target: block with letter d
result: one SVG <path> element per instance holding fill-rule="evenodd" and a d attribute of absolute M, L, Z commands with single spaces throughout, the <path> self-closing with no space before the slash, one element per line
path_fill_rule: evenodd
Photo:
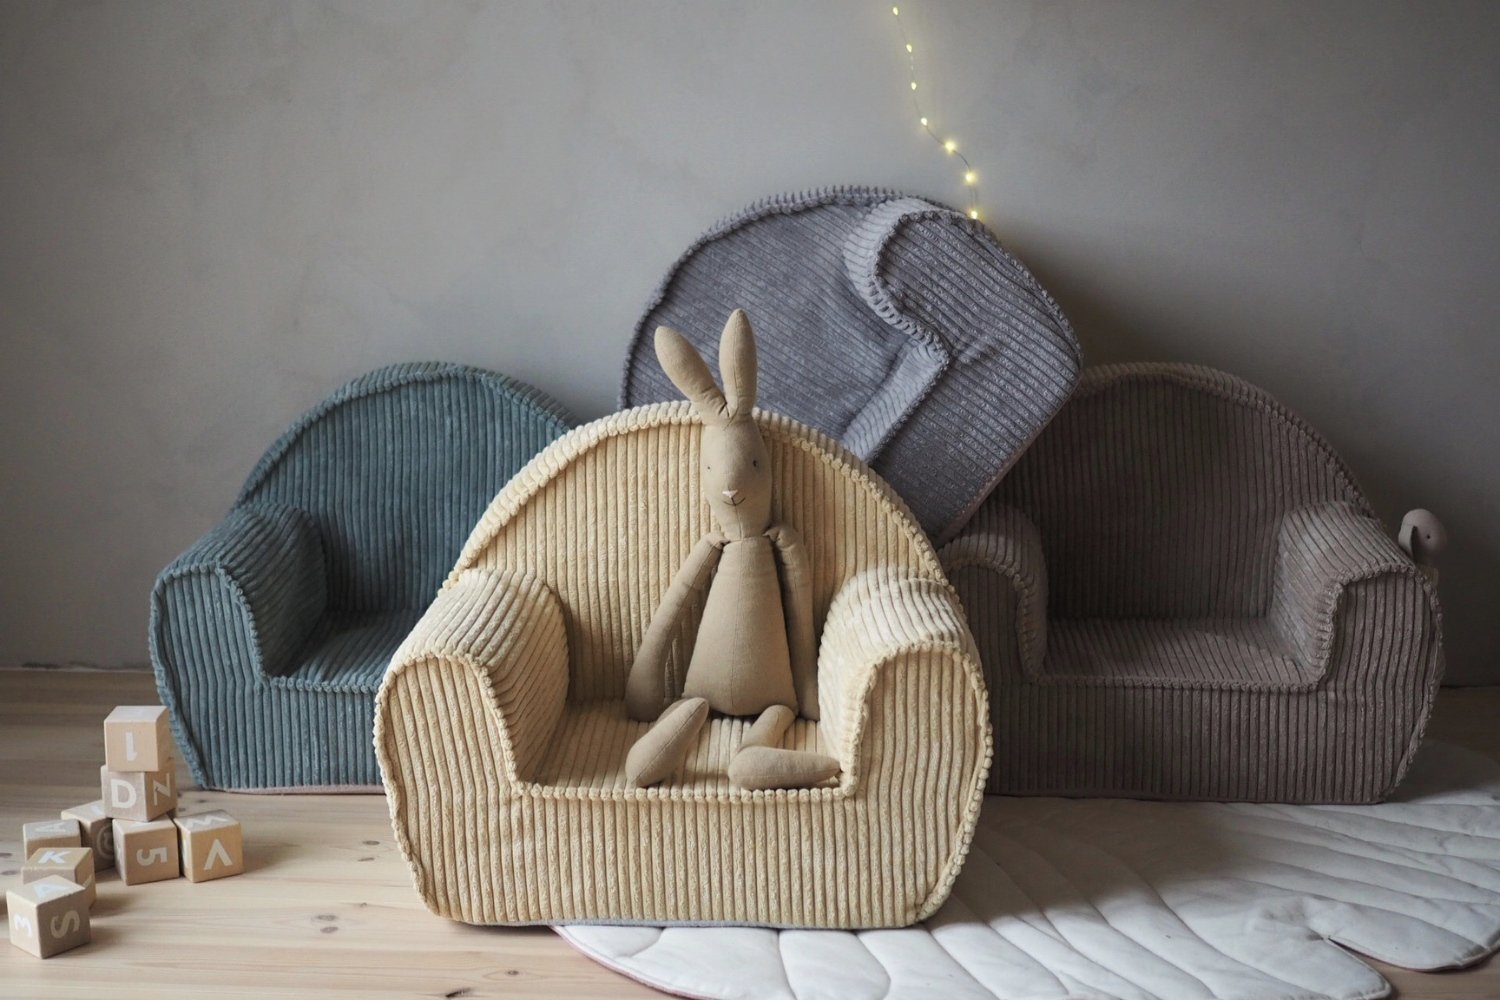
<path fill-rule="evenodd" d="M 104 765 L 100 768 L 102 797 L 105 813 L 112 818 L 144 822 L 161 816 L 176 806 L 177 798 L 173 762 L 169 760 L 167 768 L 157 771 L 115 771 Z"/>
<path fill-rule="evenodd" d="M 13 945 L 40 958 L 47 958 L 89 942 L 91 937 L 88 907 L 83 886 L 54 874 L 6 892 L 10 941 Z"/>
<path fill-rule="evenodd" d="M 239 874 L 244 871 L 242 830 L 239 821 L 226 812 L 219 810 L 191 816 L 178 816 L 174 821 L 179 829 L 183 873 L 191 882 L 201 882 Z"/>
<path fill-rule="evenodd" d="M 116 820 L 113 824 L 115 843 L 115 864 L 122 880 L 127 886 L 179 877 L 180 869 L 177 828 L 169 817 L 143 822 Z"/>

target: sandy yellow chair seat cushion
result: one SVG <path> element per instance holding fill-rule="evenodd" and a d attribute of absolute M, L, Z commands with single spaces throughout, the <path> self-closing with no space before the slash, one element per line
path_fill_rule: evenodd
<path fill-rule="evenodd" d="M 622 696 L 631 657 L 672 571 L 709 522 L 695 479 L 699 423 L 687 404 L 663 404 L 627 411 L 578 429 L 545 451 L 497 496 L 432 607 L 397 652 L 377 702 L 376 742 L 398 839 L 423 899 L 435 913 L 474 923 L 623 922 L 744 923 L 810 927 L 899 927 L 929 916 L 946 897 L 972 836 L 990 753 L 986 700 L 973 641 L 928 542 L 896 496 L 855 457 L 819 433 L 776 415 L 758 414 L 782 490 L 777 513 L 805 536 L 813 570 L 819 649 L 820 722 L 798 721 L 785 744 L 837 756 L 843 770 L 836 782 L 803 790 L 748 791 L 732 787 L 723 771 L 749 722 L 715 718 L 678 775 L 660 788 L 631 789 L 623 777 L 625 753 L 647 724 L 628 720 Z M 677 640 L 668 670 L 684 670 L 690 625 Z"/>

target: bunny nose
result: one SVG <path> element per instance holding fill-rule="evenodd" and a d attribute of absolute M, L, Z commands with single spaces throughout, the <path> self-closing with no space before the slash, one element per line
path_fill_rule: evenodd
<path fill-rule="evenodd" d="M 728 490 L 723 490 L 722 494 L 728 501 L 732 502 L 740 496 L 740 491 L 732 489 Z"/>

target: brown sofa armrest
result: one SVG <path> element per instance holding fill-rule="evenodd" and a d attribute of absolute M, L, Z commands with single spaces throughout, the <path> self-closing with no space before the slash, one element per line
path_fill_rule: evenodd
<path fill-rule="evenodd" d="M 1345 502 L 1327 502 L 1302 506 L 1285 514 L 1277 534 L 1274 575 L 1268 614 L 1282 642 L 1315 684 L 1324 680 L 1342 642 L 1346 643 L 1362 632 L 1369 646 L 1367 659 L 1379 659 L 1386 648 L 1406 638 L 1393 633 L 1420 630 L 1424 622 L 1406 619 L 1429 611 L 1435 628 L 1438 612 L 1435 593 L 1425 575 L 1385 532 L 1378 521 Z M 1348 593 L 1356 583 L 1376 596 L 1388 590 L 1377 621 L 1349 621 Z"/>
<path fill-rule="evenodd" d="M 1017 598 L 1017 642 L 1023 671 L 1032 678 L 1040 675 L 1047 645 L 1047 570 L 1039 532 L 1033 523 L 1019 511 L 1005 506 L 982 530 L 966 531 L 943 547 L 939 554 L 945 570 L 951 578 L 967 568 L 978 568 L 995 574 L 1009 585 Z"/>

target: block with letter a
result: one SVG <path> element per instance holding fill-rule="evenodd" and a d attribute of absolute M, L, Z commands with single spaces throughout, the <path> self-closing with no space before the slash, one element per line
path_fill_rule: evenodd
<path fill-rule="evenodd" d="M 76 820 L 61 818 L 56 820 L 40 821 L 23 824 L 22 830 L 23 850 L 23 857 L 28 857 L 38 849 L 46 847 L 59 847 L 82 846 L 82 834 L 80 826 Z"/>
<path fill-rule="evenodd" d="M 113 868 L 113 837 L 110 817 L 105 812 L 103 799 L 94 801 L 62 810 L 60 814 L 61 818 L 74 820 L 79 823 L 82 835 L 82 845 L 93 848 L 95 873 Z"/>
<path fill-rule="evenodd" d="M 127 886 L 179 877 L 180 871 L 177 828 L 169 817 L 143 822 L 117 820 L 113 823 L 115 843 L 115 864 L 122 880 Z"/>
<path fill-rule="evenodd" d="M 91 938 L 88 907 L 83 886 L 62 877 L 51 875 L 7 891 L 6 896 L 10 940 L 13 945 L 39 958 L 47 958 L 87 943 Z"/>
<path fill-rule="evenodd" d="M 159 771 L 120 772 L 103 765 L 100 770 L 102 798 L 106 814 L 115 820 L 125 819 L 140 822 L 156 819 L 175 807 L 177 799 L 173 761 L 169 760 L 167 768 Z"/>
<path fill-rule="evenodd" d="M 183 873 L 191 882 L 201 882 L 239 874 L 244 871 L 242 830 L 239 821 L 226 812 L 221 810 L 190 816 L 178 816 L 174 821 L 179 829 Z"/>
<path fill-rule="evenodd" d="M 87 905 L 91 907 L 96 899 L 94 853 L 91 847 L 41 847 L 28 857 L 22 869 L 22 883 L 30 883 L 52 876 L 60 876 L 83 887 Z"/>
<path fill-rule="evenodd" d="M 107 716 L 104 723 L 106 763 L 110 769 L 117 771 L 159 771 L 167 769 L 173 746 L 169 730 L 169 717 L 165 706 L 118 706 Z"/>

